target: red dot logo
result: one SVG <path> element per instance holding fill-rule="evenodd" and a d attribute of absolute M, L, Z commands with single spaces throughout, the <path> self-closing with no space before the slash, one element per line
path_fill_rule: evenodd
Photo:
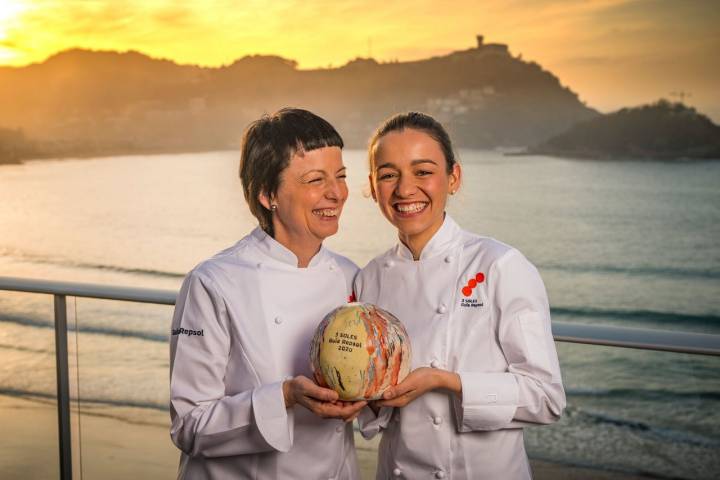
<path fill-rule="evenodd" d="M 465 297 L 469 297 L 478 284 L 484 281 L 485 277 L 483 273 L 477 273 L 474 278 L 469 279 L 466 285 L 460 290 Z"/>

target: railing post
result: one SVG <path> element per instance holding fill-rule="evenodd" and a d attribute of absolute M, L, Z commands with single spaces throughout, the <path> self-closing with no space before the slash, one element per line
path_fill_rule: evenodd
<path fill-rule="evenodd" d="M 60 474 L 60 480 L 72 480 L 72 464 L 70 418 L 69 374 L 68 359 L 67 324 L 67 313 L 66 296 L 55 294 L 54 301 L 55 339 L 56 361 L 57 393 Z"/>

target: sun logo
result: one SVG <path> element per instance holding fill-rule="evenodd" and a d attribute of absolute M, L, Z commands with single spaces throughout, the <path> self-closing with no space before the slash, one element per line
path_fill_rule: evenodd
<path fill-rule="evenodd" d="M 470 279 L 467 283 L 461 290 L 462 294 L 466 297 L 469 297 L 472 293 L 474 289 L 477 285 L 485 281 L 485 275 L 479 271 L 474 277 Z"/>

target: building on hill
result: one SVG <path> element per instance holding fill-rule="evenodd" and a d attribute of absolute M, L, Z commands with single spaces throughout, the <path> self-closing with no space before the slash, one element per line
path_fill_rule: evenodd
<path fill-rule="evenodd" d="M 484 43 L 484 35 L 476 35 L 477 45 L 476 49 L 483 53 L 487 53 L 502 54 L 509 55 L 509 48 L 507 44 L 495 43 Z"/>

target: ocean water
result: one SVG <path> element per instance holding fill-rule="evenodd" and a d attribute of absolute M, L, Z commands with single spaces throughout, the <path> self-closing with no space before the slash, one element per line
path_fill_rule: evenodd
<path fill-rule="evenodd" d="M 572 161 L 545 157 L 506 157 L 497 152 L 460 150 L 464 187 L 451 201 L 449 212 L 466 229 L 494 237 L 520 249 L 540 270 L 549 292 L 554 320 L 720 334 L 720 162 L 669 163 Z M 238 240 L 256 224 L 246 208 L 237 176 L 238 152 L 207 153 L 36 162 L 0 167 L 0 275 L 168 289 L 178 289 L 185 273 L 200 261 Z M 525 429 L 528 452 L 534 457 L 572 464 L 676 478 L 718 478 L 720 466 L 720 358 L 559 343 L 558 347 L 569 406 L 561 422 L 552 426 Z M 85 299 L 69 299 L 73 372 L 73 395 L 81 398 L 84 414 L 110 415 L 143 423 L 143 412 L 167 410 L 168 336 L 171 307 Z M 55 394 L 52 298 L 46 295 L 0 292 L 0 394 L 43 399 Z M 326 244 L 362 265 L 395 242 L 394 233 L 367 195 L 367 174 L 364 152 L 349 150 L 343 154 L 349 173 L 350 196 L 342 217 L 341 231 Z"/>

